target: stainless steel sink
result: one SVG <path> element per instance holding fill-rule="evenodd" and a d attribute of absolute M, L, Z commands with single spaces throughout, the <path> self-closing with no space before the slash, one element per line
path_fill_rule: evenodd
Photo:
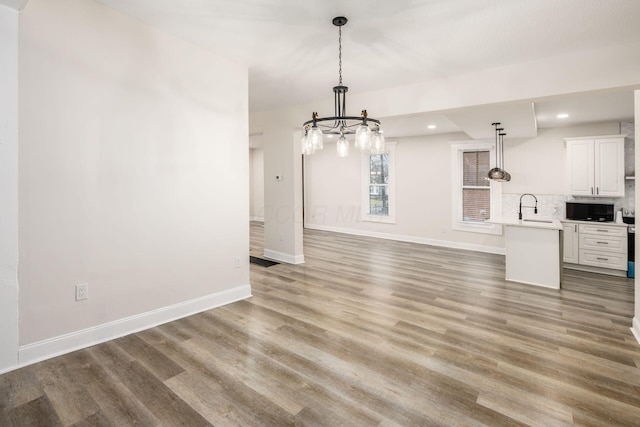
<path fill-rule="evenodd" d="M 542 223 L 546 223 L 550 224 L 554 221 L 549 220 L 539 219 L 524 219 L 521 221 L 526 222 L 531 222 Z"/>

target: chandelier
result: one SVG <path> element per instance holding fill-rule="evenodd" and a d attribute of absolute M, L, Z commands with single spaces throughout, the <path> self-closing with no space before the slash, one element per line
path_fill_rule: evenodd
<path fill-rule="evenodd" d="M 496 147 L 496 167 L 492 168 L 488 173 L 486 179 L 501 182 L 507 182 L 511 180 L 511 175 L 503 169 L 504 165 L 503 145 L 504 143 L 503 139 L 506 134 L 502 132 L 505 128 L 499 128 L 500 124 L 499 122 L 492 123 L 495 129 Z"/>
<path fill-rule="evenodd" d="M 307 121 L 303 124 L 302 153 L 306 155 L 312 154 L 317 150 L 323 149 L 323 135 L 339 135 L 337 142 L 337 153 L 339 157 L 346 157 L 349 152 L 349 142 L 345 136 L 355 134 L 354 146 L 362 150 L 370 150 L 372 154 L 383 154 L 385 150 L 385 141 L 379 120 L 368 117 L 367 111 L 363 109 L 360 116 L 346 116 L 346 94 L 349 88 L 343 85 L 342 76 L 342 28 L 348 21 L 346 17 L 335 17 L 332 22 L 334 26 L 338 26 L 339 38 L 339 84 L 333 88 L 334 96 L 334 116 L 328 117 L 319 117 L 317 112 L 312 112 L 312 119 Z"/>

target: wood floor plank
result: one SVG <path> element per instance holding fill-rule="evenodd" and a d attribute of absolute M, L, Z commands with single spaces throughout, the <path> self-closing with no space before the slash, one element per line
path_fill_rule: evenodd
<path fill-rule="evenodd" d="M 93 356 L 94 348 L 68 354 L 65 359 L 79 368 L 75 372 L 74 379 L 83 386 L 87 392 L 100 407 L 100 411 L 77 423 L 90 422 L 103 423 L 105 419 L 112 425 L 153 425 L 159 422 L 150 410 L 115 376 L 109 371 L 105 365 L 100 363 L 99 359 Z"/>
<path fill-rule="evenodd" d="M 51 405 L 60 419 L 63 425 L 71 425 L 92 415 L 99 411 L 99 406 L 83 386 L 77 379 L 77 374 L 78 368 L 73 362 L 73 357 L 58 357 L 46 361 L 34 367 L 35 374 L 45 393 Z"/>
<path fill-rule="evenodd" d="M 164 355 L 163 353 L 148 345 L 139 337 L 135 335 L 129 335 L 113 341 L 117 344 L 138 361 L 149 371 L 162 381 L 184 372 L 184 369 Z"/>
<path fill-rule="evenodd" d="M 22 405 L 18 406 L 7 411 L 5 420 L 7 426 L 24 427 L 22 426 L 39 427 L 54 427 L 66 425 L 60 419 L 47 396 L 43 395 Z"/>
<path fill-rule="evenodd" d="M 195 411 L 195 410 L 178 397 L 161 381 L 150 372 L 146 370 L 142 364 L 136 360 L 130 361 L 126 358 L 121 357 L 122 352 L 118 352 L 114 341 L 104 345 L 93 347 L 92 353 L 117 379 L 125 385 L 140 402 L 144 404 L 157 419 L 170 425 L 199 426 L 206 426 L 210 424 Z"/>
<path fill-rule="evenodd" d="M 13 408 L 19 406 L 36 399 L 44 395 L 42 388 L 35 375 L 34 369 L 27 369 L 23 368 L 5 374 L 0 376 L 0 413 Z"/>

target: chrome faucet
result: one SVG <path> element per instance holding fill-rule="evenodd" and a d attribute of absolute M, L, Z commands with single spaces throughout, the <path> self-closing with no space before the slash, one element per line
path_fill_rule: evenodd
<path fill-rule="evenodd" d="M 534 214 L 538 214 L 537 208 L 537 204 L 538 202 L 536 197 L 532 194 L 528 193 L 525 193 L 521 195 L 519 205 L 519 210 L 518 217 L 520 221 L 523 217 L 522 212 L 522 208 L 524 207 L 529 208 L 533 208 L 534 210 Z M 535 206 L 524 206 L 522 205 L 522 201 L 523 197 L 527 195 L 533 197 L 535 201 Z"/>

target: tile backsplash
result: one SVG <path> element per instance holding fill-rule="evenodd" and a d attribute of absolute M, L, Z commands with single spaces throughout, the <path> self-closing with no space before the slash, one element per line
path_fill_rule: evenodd
<path fill-rule="evenodd" d="M 567 196 L 561 195 L 554 195 L 534 194 L 538 201 L 538 215 L 544 217 L 563 219 L 565 218 L 565 202 L 569 200 Z M 504 193 L 502 199 L 502 214 L 506 217 L 517 217 L 518 213 L 521 194 Z M 523 204 L 529 206 L 534 204 L 534 200 L 528 196 L 523 199 Z M 523 216 L 532 216 L 534 213 L 533 209 L 527 208 L 523 208 Z"/>
<path fill-rule="evenodd" d="M 578 197 L 566 195 L 556 195 L 534 194 L 538 200 L 538 216 L 562 219 L 566 218 L 566 207 L 565 202 L 570 201 L 613 204 L 614 210 L 635 211 L 635 179 L 625 179 L 625 198 L 600 198 Z M 627 134 L 625 141 L 625 175 L 628 177 L 635 177 L 635 128 L 633 122 L 626 122 L 620 124 L 620 134 Z M 517 216 L 521 194 L 504 193 L 502 199 L 502 212 L 503 216 Z M 523 208 L 523 215 L 528 216 L 533 215 L 533 209 Z M 528 197 L 523 200 L 524 205 L 531 205 L 534 200 Z"/>

